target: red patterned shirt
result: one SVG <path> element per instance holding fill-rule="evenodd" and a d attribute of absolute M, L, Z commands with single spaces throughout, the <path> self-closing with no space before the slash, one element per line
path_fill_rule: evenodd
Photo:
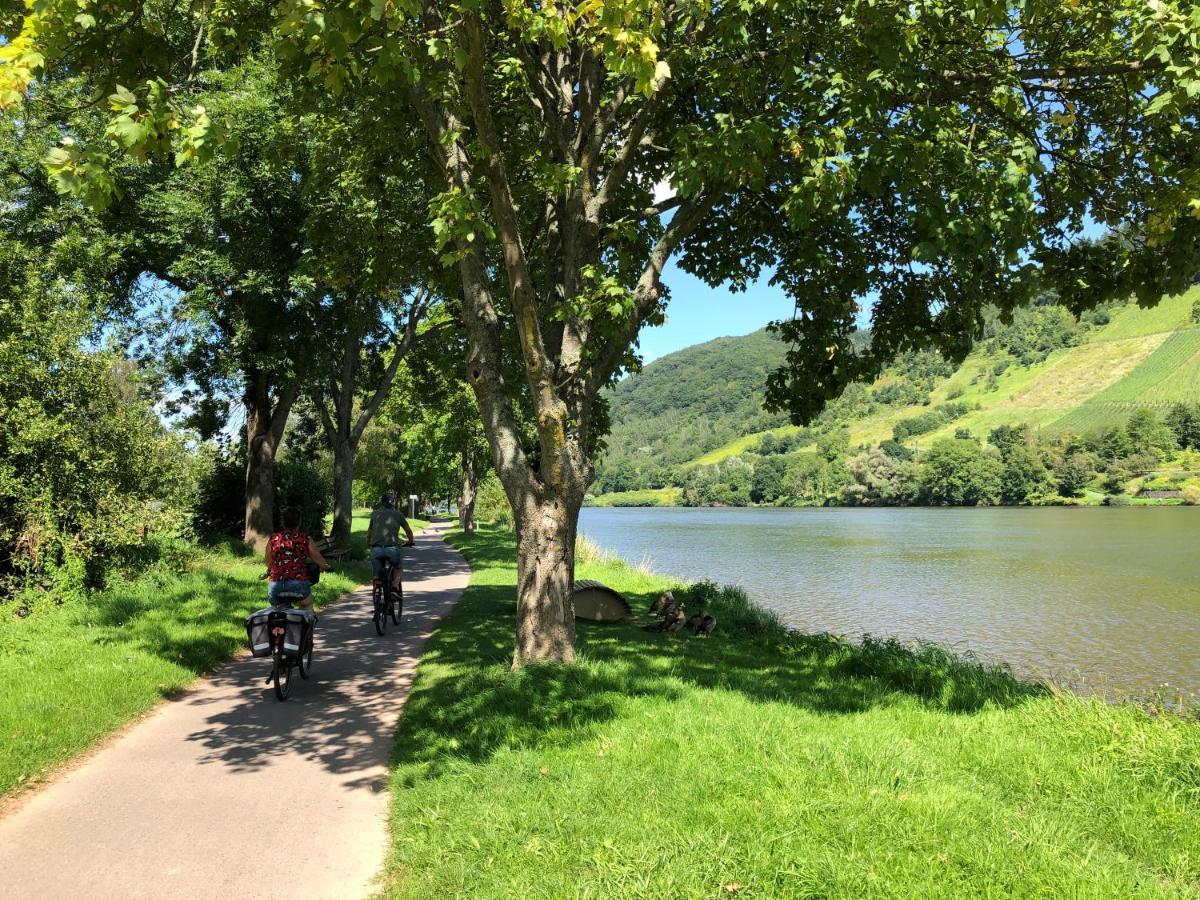
<path fill-rule="evenodd" d="M 271 534 L 269 541 L 272 561 L 269 572 L 269 580 L 273 582 L 289 580 L 309 581 L 305 566 L 308 556 L 309 535 L 300 531 L 285 530 Z"/>

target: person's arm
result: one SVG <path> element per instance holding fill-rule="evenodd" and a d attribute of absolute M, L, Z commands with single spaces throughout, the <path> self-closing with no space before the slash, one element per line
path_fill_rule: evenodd
<path fill-rule="evenodd" d="M 410 546 L 414 543 L 414 534 L 406 518 L 401 519 L 403 529 L 407 536 L 407 541 Z"/>
<path fill-rule="evenodd" d="M 374 526 L 375 520 L 375 516 L 372 512 L 369 522 L 367 533 L 367 543 L 369 548 L 372 544 L 372 534 Z"/>
<path fill-rule="evenodd" d="M 330 570 L 329 563 L 323 557 L 311 536 L 308 540 L 308 552 L 310 557 L 324 570 Z"/>
<path fill-rule="evenodd" d="M 273 560 L 273 550 L 272 545 L 269 541 L 266 547 L 265 556 L 265 563 L 268 570 L 270 570 Z"/>

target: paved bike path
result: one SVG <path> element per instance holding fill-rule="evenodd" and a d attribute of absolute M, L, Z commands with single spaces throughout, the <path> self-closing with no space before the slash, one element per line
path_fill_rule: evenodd
<path fill-rule="evenodd" d="M 355 898 L 371 893 L 387 849 L 387 767 L 397 720 L 427 638 L 467 585 L 469 570 L 463 558 L 440 538 L 448 525 L 434 523 L 406 554 L 404 618 L 381 639 L 370 624 L 370 585 L 339 600 L 320 614 L 311 682 L 294 673 L 290 700 L 280 704 L 265 681 L 270 661 L 243 657 L 226 664 L 178 699 L 164 704 L 92 757 L 0 820 L 0 893 L 6 898 L 117 898 L 156 897 Z"/>

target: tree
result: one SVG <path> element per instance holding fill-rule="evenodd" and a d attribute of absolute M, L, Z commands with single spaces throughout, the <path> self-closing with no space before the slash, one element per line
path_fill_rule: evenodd
<path fill-rule="evenodd" d="M 786 462 L 781 456 L 762 457 L 755 461 L 753 468 L 753 477 L 750 498 L 754 503 L 774 503 L 785 494 Z"/>
<path fill-rule="evenodd" d="M 1025 443 L 1011 445 L 1007 451 L 1002 453 L 1003 469 L 1000 498 L 1006 504 L 1024 504 L 1037 495 L 1043 493 L 1049 486 L 1049 479 L 1047 470 L 1039 455 Z"/>
<path fill-rule="evenodd" d="M 919 484 L 919 469 L 915 463 L 892 455 L 880 447 L 850 458 L 845 465 L 854 481 L 852 496 L 855 501 L 871 505 L 905 505 L 916 497 Z"/>
<path fill-rule="evenodd" d="M 662 269 L 672 256 L 708 282 L 744 286 L 767 266 L 796 300 L 798 315 L 779 330 L 795 346 L 768 386 L 770 403 L 808 421 L 851 381 L 870 378 L 899 351 L 933 346 L 958 359 L 967 353 L 985 303 L 1009 310 L 1031 298 L 1034 271 L 1074 309 L 1135 291 L 1145 303 L 1185 287 L 1198 268 L 1195 174 L 1197 85 L 1190 0 L 1116 0 L 894 3 L 862 0 L 797 5 L 755 0 L 730 5 L 688 0 L 589 2 L 578 6 L 451 0 L 445 3 L 281 4 L 272 15 L 231 3 L 198 3 L 189 10 L 224 47 L 269 40 L 307 83 L 313 104 L 346 93 L 420 119 L 434 166 L 432 223 L 458 270 L 469 348 L 466 369 L 517 525 L 519 601 L 514 664 L 574 657 L 573 554 L 578 512 L 591 477 L 602 389 L 628 364 L 640 329 L 663 316 Z M 6 47 L 0 102 L 12 104 L 46 63 L 102 69 L 117 83 L 144 83 L 147 56 L 135 54 L 140 33 L 153 44 L 141 0 L 115 0 L 102 22 L 79 14 L 74 0 L 41 0 Z M 139 93 L 138 132 L 161 121 L 185 121 L 180 154 L 204 151 L 211 128 L 180 89 L 160 96 L 148 88 Z M 104 193 L 87 148 L 67 148 L 54 164 L 82 186 Z M 1127 231 L 1106 242 L 1077 241 L 1087 215 Z M 870 344 L 855 343 L 857 304 L 875 297 Z M 536 428 L 536 444 L 523 442 L 517 407 L 524 407 Z"/>
<path fill-rule="evenodd" d="M 1126 430 L 1133 453 L 1150 453 L 1169 454 L 1174 452 L 1178 445 L 1177 437 L 1172 429 L 1166 425 L 1154 410 L 1142 408 L 1135 411 L 1126 423 Z"/>
<path fill-rule="evenodd" d="M 994 504 L 1000 499 L 1003 480 L 1003 465 L 995 451 L 981 446 L 977 441 L 953 438 L 936 441 L 924 458 L 921 480 L 921 494 L 925 502 L 935 505 L 970 506 Z"/>
<path fill-rule="evenodd" d="M 438 339 L 444 331 L 445 319 L 430 329 L 422 324 L 440 313 L 441 270 L 424 233 L 427 196 L 423 188 L 418 145 L 413 145 L 413 130 L 402 123 L 382 121 L 369 108 L 345 107 L 321 119 L 322 139 L 313 143 L 312 172 L 306 194 L 311 201 L 305 236 L 307 246 L 314 250 L 307 270 L 330 295 L 322 310 L 320 332 L 327 338 L 311 349 L 323 360 L 311 394 L 333 456 L 334 495 L 333 538 L 345 542 L 351 531 L 355 458 L 365 429 L 386 400 L 401 364 L 419 340 Z M 395 147 L 409 143 L 409 157 L 396 158 Z M 393 165 L 381 166 L 380 154 Z"/>
<path fill-rule="evenodd" d="M 1177 403 L 1172 405 L 1166 417 L 1166 423 L 1175 435 L 1179 447 L 1183 449 L 1200 449 L 1200 403 Z"/>
<path fill-rule="evenodd" d="M 1096 465 L 1095 457 L 1088 453 L 1082 452 L 1075 452 L 1066 455 L 1056 467 L 1054 474 L 1057 480 L 1060 493 L 1065 497 L 1074 497 L 1079 495 L 1095 475 Z"/>

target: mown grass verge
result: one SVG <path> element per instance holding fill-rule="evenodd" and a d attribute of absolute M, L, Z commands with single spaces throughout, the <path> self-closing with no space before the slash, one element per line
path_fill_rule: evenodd
<path fill-rule="evenodd" d="M 687 590 L 718 617 L 718 633 L 710 638 L 645 633 L 636 624 L 579 624 L 579 664 L 508 671 L 516 596 L 512 535 L 485 528 L 473 537 L 453 536 L 474 568 L 470 588 L 429 644 L 397 735 L 391 784 L 393 841 L 384 891 L 391 897 L 679 897 L 1193 896 L 1200 882 L 1200 725 L 1182 718 L 1055 693 L 933 648 L 789 634 L 737 592 L 708 585 Z M 582 567 L 578 576 L 606 581 L 642 610 L 667 581 L 611 560 Z"/>
<path fill-rule="evenodd" d="M 260 557 L 246 555 L 233 546 L 194 552 L 178 569 L 162 563 L 134 581 L 119 582 L 85 600 L 37 606 L 32 614 L 20 619 L 7 610 L 0 611 L 0 796 L 37 782 L 163 699 L 185 688 L 194 679 L 245 647 L 244 616 L 265 604 L 266 584 L 258 579 L 264 568 Z M 365 562 L 345 562 L 321 579 L 315 589 L 318 607 L 369 579 L 371 570 Z M 355 544 L 361 543 L 367 519 L 355 517 Z M 413 521 L 414 530 L 426 523 Z"/>

